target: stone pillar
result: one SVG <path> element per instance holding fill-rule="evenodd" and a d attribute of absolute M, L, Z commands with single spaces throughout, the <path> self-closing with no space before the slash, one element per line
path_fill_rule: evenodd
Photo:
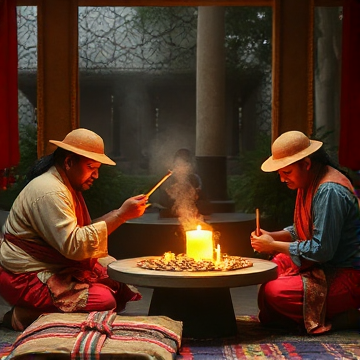
<path fill-rule="evenodd" d="M 225 32 L 225 7 L 201 6 L 198 9 L 197 50 L 197 99 L 196 140 L 196 156 L 198 171 L 202 179 L 204 190 L 213 204 L 214 212 L 233 212 L 233 202 L 228 200 L 227 195 L 226 140 L 225 88 L 225 50 L 224 46 Z"/>
<path fill-rule="evenodd" d="M 38 0 L 38 61 L 37 94 L 38 148 L 39 157 L 54 150 L 54 146 L 48 143 L 48 139 L 62 140 L 68 132 L 79 126 L 78 105 L 78 1 L 69 0 Z"/>
<path fill-rule="evenodd" d="M 123 81 L 124 91 L 120 96 L 120 91 L 116 92 L 119 96 L 115 99 L 116 114 L 118 117 L 119 125 L 118 132 L 121 158 L 117 161 L 118 165 L 124 169 L 127 173 L 135 174 L 147 171 L 148 163 L 148 156 L 147 151 L 151 133 L 151 120 L 152 120 L 149 95 L 142 79 L 137 79 L 133 78 L 127 82 Z"/>
<path fill-rule="evenodd" d="M 275 0 L 273 10 L 273 41 L 273 102 L 272 125 L 272 134 L 273 140 L 284 132 L 292 130 L 299 130 L 311 136 L 313 124 L 313 62 L 314 0 Z"/>

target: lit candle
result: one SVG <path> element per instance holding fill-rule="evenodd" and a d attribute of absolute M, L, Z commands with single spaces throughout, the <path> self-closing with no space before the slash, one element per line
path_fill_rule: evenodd
<path fill-rule="evenodd" d="M 197 225 L 197 230 L 186 231 L 186 253 L 188 257 L 192 258 L 196 261 L 203 259 L 208 259 L 213 260 L 213 240 L 212 231 L 206 230 L 201 230 L 201 225 Z"/>
<path fill-rule="evenodd" d="M 221 256 L 220 245 L 221 244 L 218 244 L 216 250 L 215 249 L 216 253 L 216 263 L 220 263 Z"/>

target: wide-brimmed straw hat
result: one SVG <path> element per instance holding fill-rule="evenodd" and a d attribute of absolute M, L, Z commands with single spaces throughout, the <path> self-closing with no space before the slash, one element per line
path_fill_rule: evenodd
<path fill-rule="evenodd" d="M 305 134 L 299 131 L 289 131 L 279 136 L 274 142 L 272 146 L 272 155 L 262 164 L 261 169 L 265 172 L 269 172 L 276 171 L 304 158 L 318 150 L 323 144 L 321 141 L 313 140 L 309 139 Z"/>
<path fill-rule="evenodd" d="M 74 130 L 67 134 L 65 138 L 61 141 L 53 140 L 49 140 L 50 143 L 54 144 L 59 147 L 90 159 L 94 160 L 103 164 L 112 165 L 116 165 L 116 163 L 104 154 L 104 143 L 102 138 L 94 132 L 83 128 L 79 128 Z"/>

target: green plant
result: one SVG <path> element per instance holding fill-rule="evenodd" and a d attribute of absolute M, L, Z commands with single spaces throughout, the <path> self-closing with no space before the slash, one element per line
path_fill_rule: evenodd
<path fill-rule="evenodd" d="M 24 125 L 19 124 L 19 135 L 20 157 L 20 161 L 18 165 L 15 170 L 18 180 L 19 181 L 23 181 L 26 175 L 31 167 L 37 159 L 37 127 L 32 124 L 22 124 Z"/>
<path fill-rule="evenodd" d="M 117 167 L 107 166 L 101 166 L 99 172 L 99 177 L 91 188 L 83 193 L 87 205 L 91 216 L 94 219 L 101 216 L 110 211 L 120 207 L 127 198 L 149 191 L 156 181 L 155 176 L 147 176 L 123 175 Z"/>
<path fill-rule="evenodd" d="M 260 170 L 261 163 L 271 154 L 271 148 L 270 137 L 264 135 L 259 137 L 255 150 L 244 153 L 239 159 L 242 171 L 240 175 L 229 177 L 228 182 L 229 195 L 235 202 L 236 210 L 248 213 L 254 213 L 256 208 L 259 208 L 262 218 L 266 219 L 268 229 L 277 229 L 292 224 L 296 192 L 288 189 L 280 180 L 276 172 L 272 173 L 266 173 Z"/>

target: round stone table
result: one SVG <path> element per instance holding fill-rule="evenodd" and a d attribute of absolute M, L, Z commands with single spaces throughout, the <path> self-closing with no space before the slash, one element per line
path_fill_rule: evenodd
<path fill-rule="evenodd" d="M 149 315 L 163 315 L 183 322 L 183 336 L 191 338 L 203 338 L 226 337 L 235 335 L 237 331 L 236 320 L 231 297 L 230 288 L 260 284 L 277 278 L 277 265 L 271 261 L 253 258 L 248 258 L 254 266 L 237 270 L 227 271 L 183 272 L 148 270 L 137 266 L 137 262 L 150 257 L 140 257 L 115 261 L 108 265 L 108 273 L 111 278 L 117 281 L 137 286 L 154 288 L 149 310 Z"/>

